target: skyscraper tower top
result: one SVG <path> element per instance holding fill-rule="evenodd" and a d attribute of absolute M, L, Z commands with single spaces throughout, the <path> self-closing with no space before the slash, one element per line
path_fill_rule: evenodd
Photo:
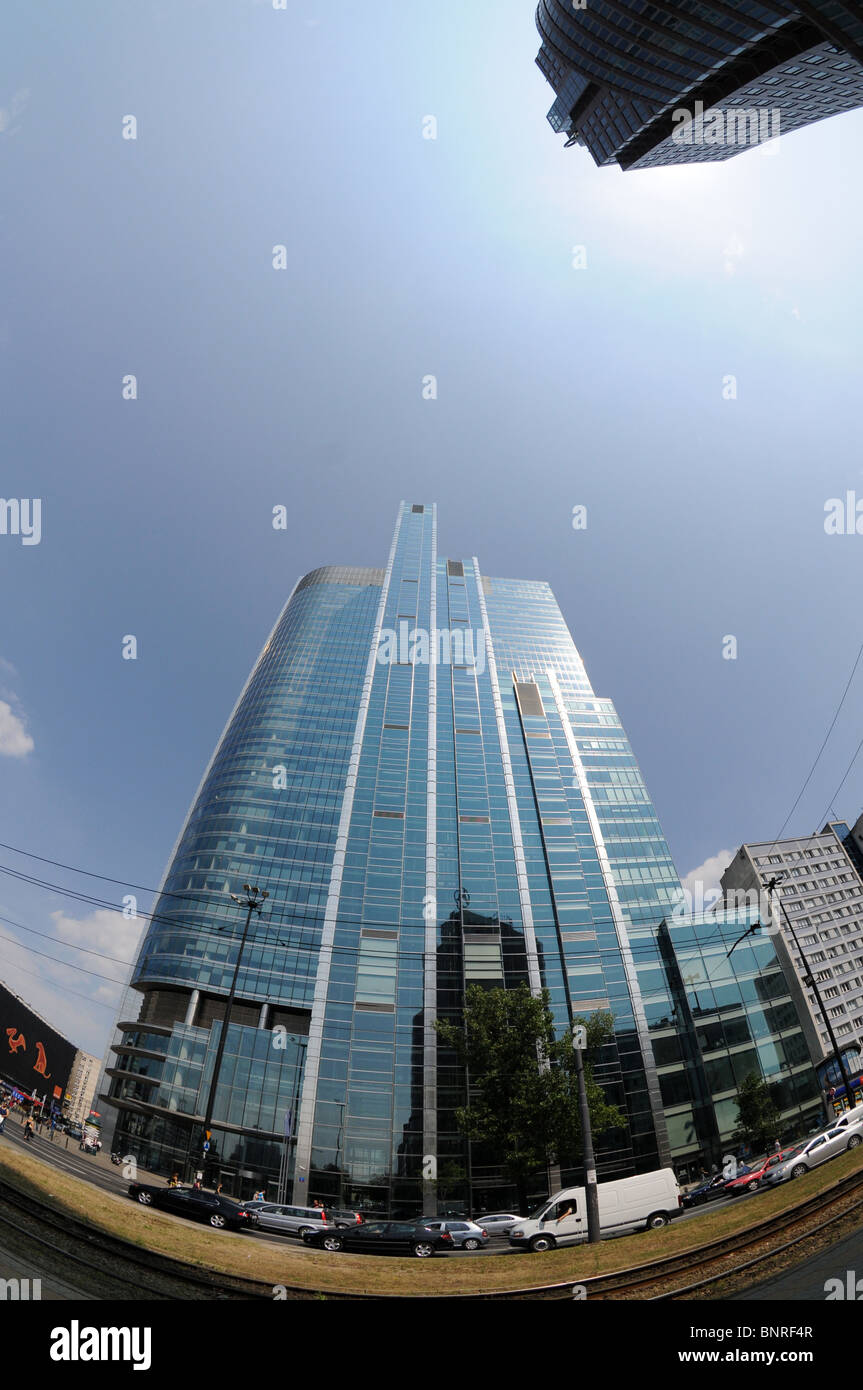
<path fill-rule="evenodd" d="M 863 5 L 852 0 L 837 4 L 821 0 L 793 4 L 780 0 L 703 3 L 699 0 L 647 4 L 644 0 L 540 0 L 535 19 L 543 42 L 536 61 L 558 96 L 547 116 L 552 128 L 587 148 L 598 165 L 617 163 L 627 169 L 726 159 L 748 147 L 863 104 Z"/>

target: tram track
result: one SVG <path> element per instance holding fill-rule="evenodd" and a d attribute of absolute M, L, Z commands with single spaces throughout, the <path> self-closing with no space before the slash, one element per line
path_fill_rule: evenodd
<path fill-rule="evenodd" d="M 0 1181 L 0 1231 L 11 1234 L 19 1250 L 36 1247 L 61 1267 L 70 1266 L 83 1292 L 90 1293 L 88 1285 L 100 1290 L 98 1296 L 120 1300 L 235 1299 L 273 1300 L 273 1288 L 253 1279 L 207 1272 L 115 1237 L 49 1206 L 5 1181 Z M 311 1291 L 296 1290 L 309 1296 Z"/>

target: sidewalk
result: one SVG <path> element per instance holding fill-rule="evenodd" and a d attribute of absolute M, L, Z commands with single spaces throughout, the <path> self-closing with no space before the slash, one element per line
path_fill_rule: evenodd
<path fill-rule="evenodd" d="M 15 1137 L 25 1149 L 30 1149 L 38 1158 L 42 1147 L 35 1141 L 40 1141 L 49 1147 L 78 1156 L 90 1166 L 103 1169 L 122 1177 L 123 1165 L 111 1164 L 110 1154 L 103 1149 L 100 1153 L 94 1154 L 80 1149 L 80 1141 L 58 1131 L 51 1131 L 47 1125 L 35 1131 L 34 1140 L 28 1143 L 24 1139 L 24 1123 L 19 1117 L 9 1115 L 6 1120 L 3 1130 L 0 1134 L 11 1137 L 10 1128 L 14 1126 Z M 134 1180 L 156 1185 L 167 1184 L 164 1175 L 153 1174 L 137 1164 Z"/>

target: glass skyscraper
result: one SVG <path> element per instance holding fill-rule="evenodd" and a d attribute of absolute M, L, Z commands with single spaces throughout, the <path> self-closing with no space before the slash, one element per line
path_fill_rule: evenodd
<path fill-rule="evenodd" d="M 863 6 L 855 0 L 724 0 L 674 0 L 660 5 L 643 0 L 540 0 L 535 19 L 543 42 L 536 61 L 557 95 L 547 117 L 553 129 L 587 148 L 598 166 L 616 162 L 624 169 L 726 159 L 743 148 L 863 104 Z M 694 125 L 686 127 L 674 112 L 691 113 Z M 716 117 L 698 120 L 699 112 L 716 111 Z"/>
<path fill-rule="evenodd" d="M 434 506 L 402 503 L 385 569 L 323 567 L 298 581 L 231 716 L 177 842 L 119 1019 L 107 1085 L 118 1117 L 115 1144 L 157 1172 L 201 1166 L 202 1125 L 245 917 L 229 895 L 252 883 L 271 893 L 263 915 L 252 919 L 218 1077 L 208 1162 L 227 1190 L 248 1195 L 252 1183 L 275 1195 L 281 1155 L 288 1153 L 289 1199 L 306 1206 L 313 1198 L 387 1212 L 426 1214 L 440 1198 L 478 1210 L 512 1202 L 496 1156 L 466 1143 L 454 1113 L 468 1098 L 468 1079 L 435 1034 L 435 1019 L 460 1018 L 466 985 L 548 988 L 558 1029 L 600 1008 L 614 1015 L 614 1035 L 597 1062 L 596 1075 L 627 1123 L 599 1140 L 599 1175 L 609 1178 L 657 1168 L 692 1148 L 691 1136 L 670 1142 L 651 1031 L 665 1035 L 672 1006 L 657 929 L 680 899 L 680 883 L 632 751 L 611 702 L 596 695 L 548 584 L 486 577 L 475 559 L 438 557 Z M 566 1166 L 537 1183 L 577 1178 Z M 645 971 L 651 1018 L 638 982 Z"/>

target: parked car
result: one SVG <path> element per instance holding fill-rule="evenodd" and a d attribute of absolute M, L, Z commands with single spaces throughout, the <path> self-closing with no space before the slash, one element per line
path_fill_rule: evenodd
<path fill-rule="evenodd" d="M 244 1204 L 246 1209 L 257 1214 L 257 1228 L 288 1235 L 303 1235 L 305 1231 L 312 1231 L 329 1222 L 330 1213 L 320 1208 L 295 1206 L 255 1200 Z"/>
<path fill-rule="evenodd" d="M 363 1218 L 360 1212 L 347 1208 L 325 1207 L 326 1220 L 340 1228 L 349 1227 L 361 1223 Z"/>
<path fill-rule="evenodd" d="M 752 1165 L 748 1172 L 726 1182 L 724 1186 L 724 1193 L 730 1196 L 738 1196 L 748 1192 L 754 1192 L 766 1184 L 771 1170 L 787 1160 L 795 1150 L 796 1146 L 789 1146 L 768 1156 Z"/>
<path fill-rule="evenodd" d="M 847 1128 L 832 1128 L 817 1135 L 796 1147 L 785 1161 L 774 1167 L 770 1172 L 768 1180 L 772 1186 L 789 1178 L 798 1177 L 850 1148 L 855 1148 L 863 1142 L 863 1135 L 857 1130 L 853 1130 L 849 1133 Z"/>
<path fill-rule="evenodd" d="M 682 1200 L 683 1206 L 687 1208 L 698 1206 L 715 1199 L 725 1196 L 726 1178 L 720 1173 L 701 1183 L 698 1187 L 683 1195 Z"/>
<path fill-rule="evenodd" d="M 151 1206 L 192 1219 L 205 1221 L 216 1229 L 228 1228 L 240 1230 L 250 1229 L 258 1224 L 257 1213 L 227 1198 L 208 1191 L 184 1187 L 159 1186 L 131 1183 L 127 1193 L 144 1206 Z"/>
<path fill-rule="evenodd" d="M 453 1248 L 453 1238 L 449 1231 L 434 1229 L 423 1223 L 374 1221 L 364 1223 L 342 1229 L 326 1226 L 319 1230 L 303 1233 L 304 1242 L 308 1245 L 334 1252 L 404 1255 L 427 1258 L 437 1253 L 446 1253 Z"/>
<path fill-rule="evenodd" d="M 482 1248 L 488 1244 L 489 1236 L 486 1230 L 479 1224 L 469 1220 L 457 1221 L 442 1221 L 436 1218 L 424 1219 L 424 1225 L 433 1230 L 441 1230 L 449 1232 L 452 1237 L 454 1247 L 472 1251 Z"/>
<path fill-rule="evenodd" d="M 484 1214 L 474 1217 L 473 1220 L 482 1226 L 490 1236 L 500 1234 L 504 1234 L 522 1219 L 518 1214 L 508 1213 L 493 1213 L 488 1215 Z"/>

